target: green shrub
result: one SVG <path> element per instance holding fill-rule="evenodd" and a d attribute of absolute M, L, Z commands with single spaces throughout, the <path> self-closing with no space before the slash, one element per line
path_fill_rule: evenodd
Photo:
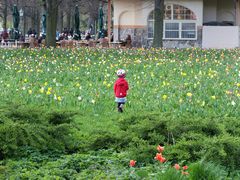
<path fill-rule="evenodd" d="M 226 179 L 227 175 L 227 173 L 223 168 L 223 167 L 217 165 L 209 162 L 200 161 L 200 162 L 195 163 L 190 166 L 189 169 L 190 179 L 193 180 L 221 180 Z"/>
<path fill-rule="evenodd" d="M 78 113 L 71 111 L 67 111 L 63 110 L 61 111 L 52 111 L 48 113 L 46 118 L 47 118 L 49 123 L 52 124 L 56 125 L 65 123 L 69 123 L 72 122 L 73 118 L 73 116 L 77 114 Z"/>
<path fill-rule="evenodd" d="M 233 136 L 238 136 L 239 138 L 240 134 L 240 122 L 239 118 L 233 118 L 235 117 L 231 118 L 227 117 L 225 118 L 221 118 L 219 121 L 219 125 L 220 123 L 224 125 L 225 129 L 225 131 Z"/>
<path fill-rule="evenodd" d="M 222 126 L 217 122 L 220 120 L 216 119 L 210 119 L 206 118 L 194 117 L 189 116 L 189 117 L 184 116 L 181 118 L 175 118 L 170 121 L 169 122 L 169 131 L 171 131 L 176 138 L 180 138 L 183 133 L 194 132 L 203 134 L 204 136 L 208 136 L 212 137 L 217 136 L 223 133 Z"/>
<path fill-rule="evenodd" d="M 119 144 L 120 144 L 121 140 L 118 135 L 112 132 L 105 131 L 100 130 L 96 131 L 94 135 L 93 134 L 89 143 L 89 150 L 95 150 L 110 149 L 112 148 L 117 149 Z"/>
<path fill-rule="evenodd" d="M 189 178 L 185 175 L 183 175 L 182 176 L 181 171 L 177 171 L 177 170 L 173 168 L 169 168 L 165 171 L 167 172 L 161 173 L 157 173 L 156 178 L 159 180 L 185 180 Z"/>
<path fill-rule="evenodd" d="M 24 123 L 35 124 L 46 124 L 46 121 L 44 109 L 40 107 L 36 106 L 32 106 L 15 104 L 10 104 L 5 108 L 1 110 L 3 110 L 2 115 L 3 115 L 7 118 L 11 119 L 14 122 Z"/>
<path fill-rule="evenodd" d="M 225 134 L 216 138 L 210 139 L 209 139 L 208 143 L 212 145 L 210 146 L 209 147 L 209 148 L 205 155 L 206 160 L 210 160 L 216 163 L 218 163 L 228 168 L 232 171 L 233 170 L 239 169 L 240 165 L 239 156 L 240 158 L 240 137 L 234 137 L 227 134 Z"/>
<path fill-rule="evenodd" d="M 76 133 L 75 127 L 71 124 L 73 113 L 60 112 L 57 114 L 64 114 L 63 122 L 57 124 L 47 123 L 49 122 L 47 118 L 48 116 L 52 120 L 57 116 L 55 112 L 54 112 L 49 116 L 48 112 L 41 109 L 34 108 L 22 106 L 20 107 L 2 109 L 1 115 L 0 138 L 0 159 L 3 159 L 7 157 L 18 157 L 24 154 L 20 151 L 22 147 L 31 147 L 43 152 L 51 150 L 58 150 L 64 152 L 65 150 L 70 152 L 74 152 L 77 148 L 76 139 L 77 136 L 73 135 Z M 55 117 L 52 114 L 56 115 Z"/>

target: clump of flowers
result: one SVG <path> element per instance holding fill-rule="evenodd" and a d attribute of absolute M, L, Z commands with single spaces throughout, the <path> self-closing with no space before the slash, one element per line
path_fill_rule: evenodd
<path fill-rule="evenodd" d="M 164 163 L 166 160 L 167 159 L 163 157 L 162 152 L 164 151 L 164 147 L 159 145 L 158 144 L 157 149 L 159 152 L 160 153 L 157 153 L 154 159 L 160 161 L 158 162 Z"/>
<path fill-rule="evenodd" d="M 130 167 L 134 167 L 136 165 L 136 161 L 134 160 L 130 160 L 129 165 Z"/>
<path fill-rule="evenodd" d="M 179 164 L 175 164 L 174 167 L 176 170 L 180 170 L 181 166 Z"/>
<path fill-rule="evenodd" d="M 187 173 L 188 167 L 187 165 L 186 165 L 182 167 L 178 164 L 176 163 L 173 167 L 178 171 L 182 169 L 182 174 L 185 175 L 189 175 L 188 171 Z"/>
<path fill-rule="evenodd" d="M 158 145 L 156 149 L 157 149 L 158 153 L 157 152 L 155 157 L 153 158 L 161 163 L 165 163 L 167 161 L 165 157 L 164 157 L 162 153 L 164 152 L 164 146 Z M 176 164 L 174 164 L 173 168 L 174 168 L 178 171 L 180 171 L 182 175 L 189 175 L 189 172 L 187 172 L 188 168 L 188 167 L 189 166 L 185 165 L 181 167 L 177 162 Z M 134 160 L 130 160 L 129 165 L 130 167 L 134 167 L 136 165 L 136 161 Z"/>

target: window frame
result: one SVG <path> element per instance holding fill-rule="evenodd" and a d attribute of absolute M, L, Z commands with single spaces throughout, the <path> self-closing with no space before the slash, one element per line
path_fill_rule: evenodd
<path fill-rule="evenodd" d="M 156 20 L 152 19 L 150 20 L 148 20 L 147 27 L 147 35 L 148 39 L 153 39 L 154 35 L 154 21 Z M 153 31 L 150 33 L 149 32 L 149 22 L 152 22 L 153 24 Z M 152 35 L 152 38 L 149 38 L 149 34 L 153 34 Z"/>
<path fill-rule="evenodd" d="M 197 19 L 195 13 L 190 9 L 182 5 L 176 4 L 165 4 L 165 7 L 170 6 L 171 6 L 171 19 L 164 19 L 163 26 L 163 40 L 197 40 L 198 35 L 197 32 Z M 174 19 L 174 5 L 176 5 L 181 6 L 190 10 L 194 13 L 195 19 L 182 19 L 180 20 Z M 165 30 L 166 24 L 167 23 L 178 23 L 179 28 L 178 33 L 179 33 L 179 37 L 177 38 L 167 38 L 165 37 L 166 33 L 166 28 Z M 153 37 L 150 37 L 149 34 L 153 34 L 154 37 L 154 22 L 155 20 L 151 18 L 151 20 L 148 16 L 147 25 L 147 35 L 148 39 L 153 39 Z M 195 37 L 193 38 L 182 38 L 182 32 L 184 32 L 185 31 L 194 31 L 195 33 Z M 193 23 L 195 25 L 195 29 L 193 30 L 182 30 L 182 24 L 184 24 L 185 23 Z M 150 22 L 153 23 L 153 32 L 149 32 L 149 24 Z M 155 13 L 154 12 L 153 10 L 149 15 L 150 17 L 151 13 Z"/>
<path fill-rule="evenodd" d="M 169 40 L 197 40 L 197 29 L 196 20 L 164 20 L 163 29 L 163 39 L 166 40 L 164 39 Z M 166 31 L 165 26 L 166 28 L 166 23 L 178 23 L 179 25 L 179 30 L 178 28 L 179 36 L 178 38 L 166 38 Z M 195 33 L 195 37 L 193 38 L 182 38 L 182 32 L 185 31 L 194 31 Z M 182 30 L 182 24 L 184 24 L 185 23 L 191 23 L 195 24 L 195 29 L 193 30 Z M 173 29 L 172 31 L 174 31 Z"/>

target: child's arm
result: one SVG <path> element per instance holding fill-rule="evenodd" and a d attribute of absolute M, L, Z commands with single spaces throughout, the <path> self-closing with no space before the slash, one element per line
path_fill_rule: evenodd
<path fill-rule="evenodd" d="M 129 86 L 127 80 L 126 83 L 126 90 L 129 90 Z"/>
<path fill-rule="evenodd" d="M 116 90 L 117 86 L 115 81 L 114 88 L 114 94 L 116 94 Z"/>

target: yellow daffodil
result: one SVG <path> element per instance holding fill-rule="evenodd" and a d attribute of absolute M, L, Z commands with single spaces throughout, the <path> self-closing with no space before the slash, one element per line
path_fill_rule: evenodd
<path fill-rule="evenodd" d="M 58 101 L 62 101 L 62 100 L 61 96 L 58 96 L 57 99 Z"/>
<path fill-rule="evenodd" d="M 225 92 L 227 95 L 231 95 L 232 93 L 233 92 L 228 90 Z"/>
<path fill-rule="evenodd" d="M 188 92 L 187 95 L 188 97 L 192 97 L 192 93 Z"/>
<path fill-rule="evenodd" d="M 163 95 L 162 98 L 164 100 L 165 100 L 169 97 L 167 95 Z"/>
<path fill-rule="evenodd" d="M 183 72 L 181 72 L 182 77 L 183 76 L 187 76 L 187 73 Z"/>
<path fill-rule="evenodd" d="M 44 88 L 42 87 L 39 91 L 40 93 L 44 93 Z"/>
<path fill-rule="evenodd" d="M 216 96 L 211 96 L 211 99 L 215 100 L 216 98 Z"/>

